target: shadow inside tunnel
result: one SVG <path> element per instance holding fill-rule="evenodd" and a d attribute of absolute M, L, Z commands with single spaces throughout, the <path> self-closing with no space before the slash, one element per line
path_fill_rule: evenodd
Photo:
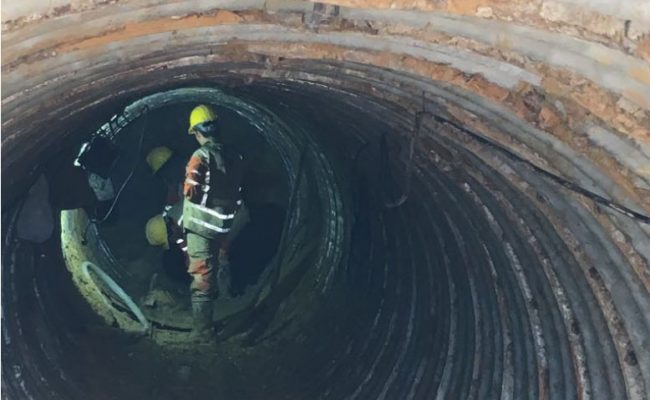
<path fill-rule="evenodd" d="M 285 218 L 285 211 L 282 207 L 269 203 L 264 204 L 247 204 L 251 221 L 244 228 L 233 242 L 230 250 L 231 276 L 231 291 L 234 296 L 242 295 L 248 286 L 254 285 L 277 251 Z"/>

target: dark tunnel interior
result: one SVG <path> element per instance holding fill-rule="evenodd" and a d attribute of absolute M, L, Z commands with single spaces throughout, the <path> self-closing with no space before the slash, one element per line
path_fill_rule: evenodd
<path fill-rule="evenodd" d="M 129 279 L 124 280 L 125 289 L 135 297 L 143 297 L 150 288 L 152 276 L 159 281 L 153 283 L 171 290 L 163 294 L 178 293 L 174 296 L 189 300 L 188 286 L 189 282 L 185 257 L 179 246 L 171 246 L 169 251 L 150 246 L 147 242 L 144 228 L 149 218 L 162 212 L 163 208 L 178 201 L 180 183 L 184 180 L 185 162 L 198 145 L 191 135 L 179 135 L 183 131 L 193 104 L 174 104 L 148 112 L 135 120 L 120 133 L 117 139 L 120 154 L 110 175 L 116 186 L 121 187 L 133 171 L 132 180 L 127 183 L 113 210 L 104 223 L 100 224 L 92 231 L 105 249 L 128 271 Z M 254 284 L 277 250 L 282 230 L 288 195 L 280 157 L 249 122 L 227 109 L 217 108 L 225 143 L 235 146 L 247 162 L 247 172 L 243 186 L 249 222 L 233 244 L 231 255 L 233 292 L 242 293 L 248 285 Z M 147 152 L 164 145 L 172 150 L 174 156 L 154 173 L 146 163 Z M 107 201 L 107 209 L 113 201 Z M 114 271 L 122 275 L 126 271 Z M 97 210 L 102 214 L 107 210 Z"/>
<path fill-rule="evenodd" d="M 118 323 L 104 329 L 73 288 L 55 238 L 39 249 L 23 245 L 11 251 L 31 267 L 12 270 L 18 277 L 4 281 L 14 286 L 19 275 L 32 273 L 31 293 L 20 293 L 10 310 L 36 309 L 22 327 L 11 327 L 24 331 L 25 352 L 42 342 L 37 371 L 47 378 L 48 390 L 66 389 L 69 398 L 187 398 L 198 395 L 219 398 L 394 398 L 406 393 L 418 398 L 431 392 L 421 377 L 430 377 L 461 397 L 474 392 L 498 397 L 497 383 L 509 372 L 515 398 L 535 398 L 545 389 L 556 398 L 577 398 L 574 366 L 569 358 L 572 335 L 578 332 L 603 333 L 604 319 L 587 313 L 595 298 L 579 300 L 590 318 L 558 331 L 564 317 L 557 303 L 550 302 L 555 285 L 580 285 L 581 266 L 538 209 L 487 166 L 433 126 L 421 138 L 428 151 L 408 152 L 414 125 L 383 104 L 317 88 L 263 81 L 221 101 L 248 102 L 250 122 L 232 114 L 224 130 L 237 140 L 257 158 L 284 155 L 268 162 L 286 169 L 279 176 L 297 174 L 299 155 L 306 150 L 306 181 L 291 217 L 283 267 L 293 269 L 265 300 L 226 317 L 218 348 L 207 352 L 184 343 L 189 314 L 186 308 L 169 306 L 147 337 L 122 334 Z M 144 240 L 143 227 L 147 218 L 164 206 L 164 191 L 152 189 L 151 172 L 143 165 L 119 201 L 114 221 L 90 231 L 94 238 L 84 247 L 74 234 L 60 236 L 64 247 L 80 247 L 118 277 L 128 293 L 141 298 L 160 263 Z M 183 104 L 148 112 L 146 148 L 166 142 L 182 133 L 189 107 Z M 235 243 L 235 258 L 257 251 L 273 227 L 265 224 L 260 242 Z M 135 153 L 141 121 L 134 121 L 132 130 L 121 134 L 121 148 Z M 604 347 L 588 361 L 612 369 L 611 354 L 603 338 L 594 338 Z M 68 218 L 62 230 L 82 231 L 86 222 L 81 211 Z M 529 171 L 523 171 L 547 196 L 558 188 Z M 613 399 L 624 392 L 621 375 L 606 387 Z M 115 177 L 126 176 L 135 157 L 127 154 Z M 272 137 L 270 143 L 258 143 L 255 125 Z M 286 187 L 276 195 L 280 211 L 288 204 Z M 42 369 L 42 362 L 59 375 L 58 383 Z M 161 393 L 159 381 L 179 382 Z M 109 376 L 120 384 L 107 388 L 101 382 Z M 178 284 L 177 304 L 187 298 Z M 114 306 L 125 318 L 132 318 L 124 307 Z M 182 135 L 175 147 L 191 146 Z M 394 203 L 403 194 L 408 198 L 398 208 Z M 551 201 L 573 205 L 558 195 Z M 568 289 L 567 299 L 580 292 Z M 510 356 L 504 360 L 495 356 L 504 352 Z"/>
<path fill-rule="evenodd" d="M 648 192 L 650 177 L 640 172 L 648 163 L 647 143 L 605 132 L 598 143 L 612 153 L 586 149 L 536 121 L 542 104 L 608 128 L 606 117 L 582 112 L 581 105 L 563 98 L 561 108 L 551 95 L 527 86 L 502 99 L 476 94 L 489 85 L 472 74 L 449 76 L 402 65 L 373 53 L 371 61 L 336 56 L 334 47 L 298 48 L 299 57 L 280 52 L 273 58 L 237 42 L 249 40 L 264 46 L 255 29 L 235 33 L 234 44 L 204 48 L 200 40 L 176 27 L 175 40 L 189 45 L 156 50 L 140 36 L 131 43 L 118 30 L 114 55 L 140 54 L 139 58 L 115 60 L 103 53 L 75 78 L 56 78 L 72 58 L 51 69 L 53 88 L 9 75 L 11 88 L 3 91 L 2 232 L 2 392 L 6 399 L 324 399 L 647 399 L 650 392 L 650 234 Z M 225 141 L 239 149 L 248 163 L 242 191 L 249 221 L 231 245 L 232 294 L 214 301 L 217 342 L 209 346 L 192 344 L 188 282 L 183 255 L 148 245 L 144 225 L 169 202 L 169 183 L 147 166 L 146 154 L 155 147 L 168 146 L 180 161 L 173 173 L 181 181 L 183 165 L 198 144 L 187 132 L 188 114 L 196 104 L 212 104 L 218 113 Z M 72 166 L 81 144 L 116 114 L 130 117 L 115 139 L 120 153 L 110 176 L 117 190 L 126 182 L 107 221 L 95 224 L 89 220 L 108 211 L 91 193 L 84 170 Z M 39 243 L 23 239 L 24 211 L 44 177 L 54 232 Z M 46 229 L 47 217 L 26 225 L 37 234 Z M 650 114 L 643 110 L 635 118 L 642 124 L 650 120 Z M 246 13 L 247 24 L 266 14 Z M 313 35 L 344 35 L 341 31 L 325 30 Z M 642 167 L 622 170 L 617 163 Z M 336 29 L 353 29 L 342 22 Z"/>

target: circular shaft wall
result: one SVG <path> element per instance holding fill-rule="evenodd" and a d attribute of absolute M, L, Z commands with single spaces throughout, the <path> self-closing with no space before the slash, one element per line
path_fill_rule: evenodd
<path fill-rule="evenodd" d="M 642 218 L 650 213 L 650 37 L 650 11 L 644 1 L 627 1 L 615 9 L 595 1 L 473 2 L 469 6 L 450 1 L 427 3 L 352 1 L 339 5 L 299 2 L 177 2 L 164 4 L 134 1 L 95 5 L 81 1 L 45 9 L 33 2 L 3 7 L 3 105 L 2 146 L 3 219 L 10 228 L 11 212 L 47 160 L 57 157 L 63 144 L 79 141 L 125 104 L 156 91 L 183 86 L 214 86 L 271 110 L 287 127 L 313 137 L 337 173 L 350 215 L 341 216 L 349 228 L 343 261 L 307 273 L 268 327 L 291 326 L 270 339 L 259 341 L 250 348 L 273 358 L 256 358 L 264 377 L 219 394 L 228 398 L 275 397 L 300 398 L 545 398 L 644 399 L 650 397 L 650 226 Z M 68 295 L 56 297 L 57 289 L 68 294 L 64 272 L 42 272 L 43 261 L 32 257 L 33 247 L 17 242 L 10 229 L 3 236 L 3 384 L 11 398 L 94 398 L 119 396 L 108 369 L 86 358 L 68 356 L 87 370 L 86 381 L 75 380 L 79 371 L 66 363 L 75 326 L 65 307 L 85 312 L 71 287 Z M 407 200 L 399 207 L 385 207 L 406 192 Z M 306 313 L 300 307 L 302 295 L 314 300 Z"/>

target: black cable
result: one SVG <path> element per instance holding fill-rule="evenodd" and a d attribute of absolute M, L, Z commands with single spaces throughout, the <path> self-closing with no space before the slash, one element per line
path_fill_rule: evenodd
<path fill-rule="evenodd" d="M 588 198 L 599 204 L 646 224 L 650 224 L 650 216 L 640 213 L 618 203 L 612 201 L 602 196 L 582 187 L 577 184 L 544 169 L 538 166 L 532 162 L 520 156 L 501 145 L 483 136 L 464 127 L 453 121 L 438 115 L 432 115 L 437 122 L 447 124 L 470 136 L 479 142 L 497 149 L 511 159 L 526 164 L 536 172 L 550 179 L 568 189 L 572 191 Z"/>
<path fill-rule="evenodd" d="M 145 133 L 146 133 L 146 128 L 148 121 L 148 117 L 146 113 L 144 113 L 144 119 L 138 145 L 138 149 L 133 166 L 130 171 L 130 172 L 118 191 L 107 213 L 100 219 L 90 218 L 86 226 L 82 238 L 82 244 L 87 245 L 87 238 L 88 230 L 91 224 L 101 224 L 107 221 L 114 209 L 123 191 L 132 178 L 139 164 L 140 158 L 142 151 Z"/>
<path fill-rule="evenodd" d="M 406 182 L 402 195 L 394 201 L 391 202 L 384 200 L 384 207 L 389 209 L 398 207 L 404 204 L 407 200 L 409 196 L 411 188 L 412 172 L 412 168 L 415 149 L 415 144 L 420 135 L 423 117 L 426 115 L 432 116 L 425 109 L 425 91 L 422 92 L 421 109 L 415 115 L 413 127 L 409 144 L 409 151 L 406 169 Z M 388 162 L 388 155 L 385 141 L 385 137 L 382 137 L 383 143 L 382 151 L 386 151 L 385 157 L 382 157 L 383 162 Z"/>
<path fill-rule="evenodd" d="M 408 198 L 411 190 L 412 170 L 413 161 L 415 149 L 415 143 L 420 136 L 422 120 L 426 112 L 422 111 L 416 113 L 414 130 L 412 133 L 409 145 L 409 152 L 406 170 L 406 181 L 403 194 L 393 202 L 384 201 L 384 208 L 396 208 L 404 204 Z"/>

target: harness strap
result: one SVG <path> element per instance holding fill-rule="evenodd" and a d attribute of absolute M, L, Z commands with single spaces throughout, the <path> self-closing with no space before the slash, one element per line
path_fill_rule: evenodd
<path fill-rule="evenodd" d="M 203 193 L 202 199 L 200 205 L 204 207 L 206 206 L 208 198 L 208 193 L 210 189 L 210 180 L 211 160 L 210 153 L 211 152 L 207 151 L 204 153 L 207 153 L 208 167 L 206 171 L 205 181 L 202 189 Z"/>

